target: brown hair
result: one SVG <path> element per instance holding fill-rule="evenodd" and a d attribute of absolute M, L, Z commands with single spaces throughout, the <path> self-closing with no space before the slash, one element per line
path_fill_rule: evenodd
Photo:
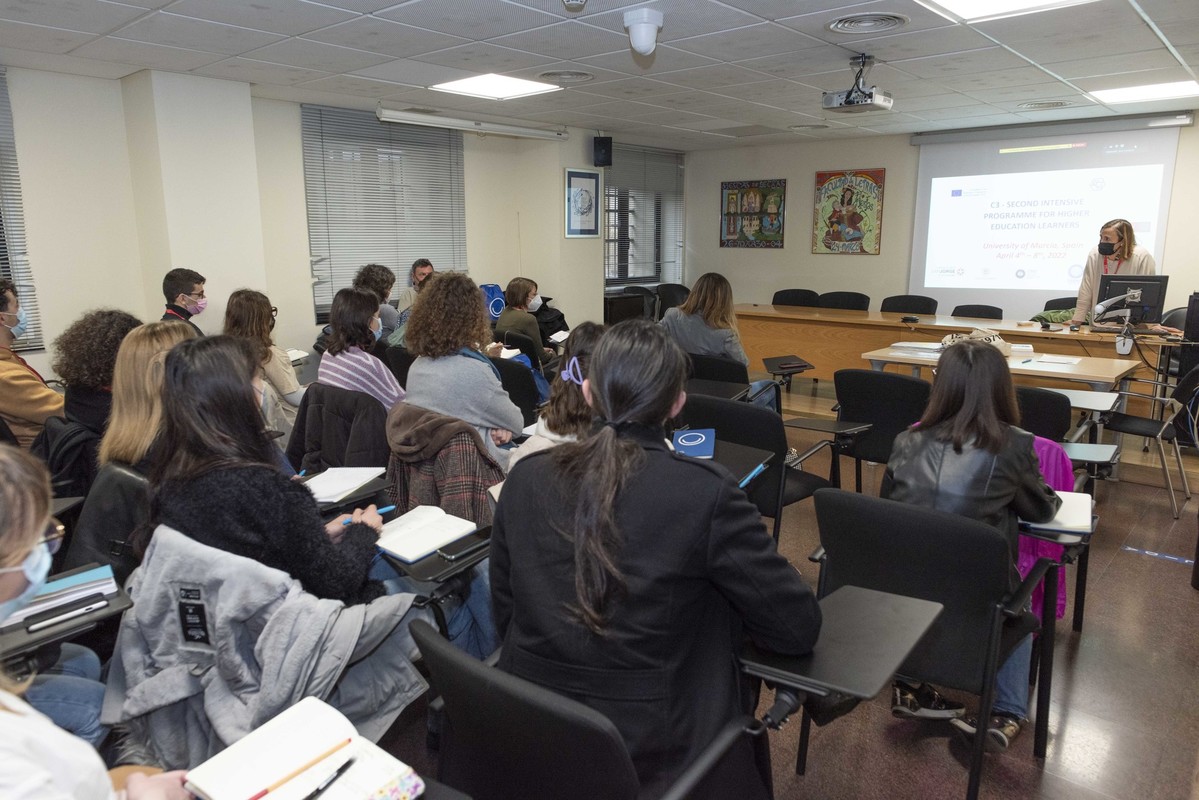
<path fill-rule="evenodd" d="M 177 343 L 198 336 L 190 326 L 168 321 L 148 323 L 132 330 L 122 342 L 116 356 L 112 385 L 112 408 L 107 427 L 99 448 L 98 459 L 101 465 L 114 462 L 136 465 L 145 458 L 160 428 L 162 415 L 161 391 L 163 363 L 167 352 Z"/>
<path fill-rule="evenodd" d="M 392 270 L 382 265 L 373 263 L 366 265 L 359 269 L 352 281 L 352 287 L 370 290 L 378 297 L 378 305 L 385 303 L 395 282 L 395 275 Z"/>
<path fill-rule="evenodd" d="M 582 393 L 581 386 L 565 377 L 573 359 L 577 359 L 578 372 L 570 376 L 579 380 L 587 379 L 592 356 L 607 329 L 605 325 L 592 322 L 583 322 L 574 329 L 564 343 L 557 379 L 553 381 L 549 400 L 541 415 L 551 432 L 561 435 L 572 435 L 580 439 L 589 433 L 592 425 L 593 413 Z"/>
<path fill-rule="evenodd" d="M 356 346 L 368 352 L 373 348 L 375 341 L 370 325 L 372 319 L 379 309 L 380 304 L 374 292 L 361 288 L 342 288 L 334 297 L 329 316 L 331 331 L 327 341 L 327 354 L 335 356 Z"/>
<path fill-rule="evenodd" d="M 269 298 L 261 292 L 250 289 L 239 289 L 232 293 L 227 302 L 223 333 L 248 340 L 255 348 L 260 364 L 264 364 L 270 359 L 270 349 L 274 343 L 271 334 L 275 322 Z"/>
<path fill-rule="evenodd" d="M 19 299 L 19 294 L 14 283 L 8 279 L 0 279 L 0 313 L 5 313 L 9 312 L 9 303 L 8 292 L 12 293 L 13 297 Z"/>
<path fill-rule="evenodd" d="M 964 445 L 971 442 L 977 447 L 996 454 L 1004 447 L 1009 427 L 1019 423 L 1019 411 L 1007 361 L 996 347 L 981 341 L 965 340 L 948 347 L 941 355 L 936 368 L 936 378 L 926 410 L 919 423 L 920 429 L 931 432 L 938 440 L 952 442 L 955 451 L 960 453 Z"/>
<path fill-rule="evenodd" d="M 112 387 L 115 362 L 121 343 L 130 332 L 142 324 L 137 318 L 123 311 L 110 309 L 90 311 L 66 328 L 53 342 L 56 353 L 52 368 L 67 386 L 96 389 Z"/>
<path fill-rule="evenodd" d="M 171 270 L 164 276 L 162 286 L 164 298 L 168 304 L 174 303 L 179 294 L 189 295 L 193 292 L 196 285 L 202 285 L 206 283 L 206 278 L 196 271 L 184 268 L 176 268 Z"/>
<path fill-rule="evenodd" d="M 491 331 L 482 293 L 470 277 L 462 273 L 445 272 L 432 274 L 424 281 L 427 285 L 419 294 L 413 306 L 406 333 L 406 348 L 414 355 L 436 358 L 454 354 L 464 347 L 477 349 L 491 340 Z"/>
<path fill-rule="evenodd" d="M 536 292 L 539 286 L 529 278 L 517 277 L 510 280 L 504 292 L 506 305 L 516 308 L 522 308 L 527 306 L 530 292 Z"/>
<path fill-rule="evenodd" d="M 568 522 L 556 526 L 574 542 L 574 580 L 576 599 L 566 610 L 593 633 L 602 634 L 607 625 L 608 603 L 625 588 L 624 578 L 618 566 L 624 533 L 617 527 L 615 510 L 626 480 L 633 479 L 646 458 L 638 442 L 618 435 L 617 428 L 636 426 L 661 429 L 685 385 L 687 365 L 686 356 L 663 329 L 648 320 L 622 321 L 604 334 L 592 358 L 589 381 L 591 403 L 597 417 L 606 424 L 581 442 L 554 447 L 553 458 L 564 482 L 563 496 L 574 500 L 573 509 L 567 507 Z"/>
<path fill-rule="evenodd" d="M 731 286 L 726 278 L 718 273 L 711 272 L 703 275 L 696 281 L 689 295 L 680 307 L 681 312 L 688 315 L 697 314 L 713 329 L 738 331 L 736 319 L 733 308 L 733 298 Z"/>
<path fill-rule="evenodd" d="M 1121 260 L 1127 260 L 1131 258 L 1136 245 L 1135 232 L 1131 223 L 1124 219 L 1117 218 L 1104 223 L 1100 229 L 1100 233 L 1108 229 L 1113 229 L 1118 238 L 1115 249 L 1115 256 Z"/>

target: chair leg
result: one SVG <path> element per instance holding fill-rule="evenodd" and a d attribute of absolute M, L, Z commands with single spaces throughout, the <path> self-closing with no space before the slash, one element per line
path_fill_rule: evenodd
<path fill-rule="evenodd" d="M 1176 462 L 1179 468 L 1185 498 L 1190 500 L 1191 494 L 1189 487 L 1189 483 L 1182 459 L 1181 450 L 1177 436 L 1171 441 L 1175 452 Z"/>
<path fill-rule="evenodd" d="M 861 459 L 856 458 L 854 459 L 855 467 L 855 471 L 856 491 L 861 494 L 862 490 L 862 463 Z"/>
<path fill-rule="evenodd" d="M 802 709 L 800 735 L 795 771 L 797 775 L 804 775 L 806 771 L 806 761 L 810 738 L 811 720 L 806 709 Z"/>
<path fill-rule="evenodd" d="M 1043 582 L 1044 589 L 1042 609 L 1041 635 L 1039 643 L 1040 655 L 1038 670 L 1037 703 L 1036 712 L 1037 716 L 1034 729 L 1034 756 L 1039 759 L 1045 759 L 1047 750 L 1048 721 L 1056 629 L 1056 602 L 1060 566 L 1053 566 L 1047 572 Z"/>
<path fill-rule="evenodd" d="M 1174 519 L 1178 519 L 1180 511 L 1173 487 L 1172 479 L 1169 472 L 1169 467 L 1165 451 L 1163 439 L 1159 437 L 1155 439 L 1157 446 L 1162 470 L 1168 492 L 1170 497 Z M 1183 466 L 1179 463 L 1180 470 Z"/>
<path fill-rule="evenodd" d="M 1089 561 L 1089 544 L 1082 548 L 1076 561 L 1075 595 L 1073 617 L 1073 631 L 1082 632 L 1085 609 L 1085 602 L 1087 579 L 1087 573 Z"/>

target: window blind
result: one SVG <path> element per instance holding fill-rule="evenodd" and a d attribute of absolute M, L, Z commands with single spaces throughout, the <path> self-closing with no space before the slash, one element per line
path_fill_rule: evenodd
<path fill-rule="evenodd" d="M 28 257 L 23 216 L 21 185 L 16 155 L 11 109 L 5 70 L 0 66 L 0 277 L 9 279 L 15 284 L 20 304 L 28 316 L 27 333 L 14 343 L 14 350 L 38 350 L 44 348 L 43 329 L 33 278 Z"/>
<path fill-rule="evenodd" d="M 467 270 L 462 135 L 457 131 L 380 122 L 371 112 L 306 105 L 302 106 L 302 132 L 308 223 L 315 309 L 318 323 L 324 321 L 336 291 L 350 285 L 355 272 L 366 263 L 379 263 L 395 271 L 397 278 L 393 296 L 409 284 L 410 265 L 418 258 L 428 258 L 438 271 Z"/>
<path fill-rule="evenodd" d="M 605 169 L 605 188 L 604 255 L 605 285 L 614 286 L 640 283 L 681 282 L 683 274 L 684 246 L 683 154 L 616 145 L 613 149 L 613 164 Z"/>

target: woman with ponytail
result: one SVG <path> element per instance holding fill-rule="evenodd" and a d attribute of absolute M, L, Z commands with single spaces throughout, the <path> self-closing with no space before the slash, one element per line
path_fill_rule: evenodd
<path fill-rule="evenodd" d="M 504 644 L 499 667 L 591 706 L 610 718 L 624 737 L 647 797 L 660 795 L 726 722 L 750 711 L 748 686 L 740 679 L 735 657 L 745 633 L 761 646 L 787 655 L 809 652 L 820 629 L 820 612 L 813 595 L 796 570 L 779 555 L 756 510 L 726 470 L 713 462 L 676 455 L 665 444 L 663 426 L 685 403 L 686 356 L 665 332 L 646 320 L 632 320 L 614 326 L 602 337 L 581 390 L 597 419 L 593 435 L 528 456 L 509 477 L 493 523 L 491 573 L 495 618 Z M 703 795 L 761 798 L 769 795 L 748 739 L 737 746 L 704 783 Z"/>

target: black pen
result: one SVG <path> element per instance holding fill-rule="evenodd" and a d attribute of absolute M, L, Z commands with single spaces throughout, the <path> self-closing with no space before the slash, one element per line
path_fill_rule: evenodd
<path fill-rule="evenodd" d="M 303 798 L 303 800 L 313 800 L 318 797 L 324 792 L 354 764 L 356 759 L 351 757 L 322 782 L 310 793 Z"/>

